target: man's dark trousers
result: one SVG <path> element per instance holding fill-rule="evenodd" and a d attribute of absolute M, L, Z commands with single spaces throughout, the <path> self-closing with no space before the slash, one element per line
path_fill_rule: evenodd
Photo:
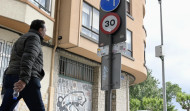
<path fill-rule="evenodd" d="M 19 96 L 17 100 L 13 100 L 13 95 L 12 97 L 13 91 L 14 83 L 18 81 L 19 80 L 18 75 L 13 75 L 7 74 L 6 73 L 4 82 L 5 92 L 2 104 L 0 107 L 0 111 L 12 111 L 20 99 L 23 98 L 30 111 L 45 111 L 44 105 L 42 99 L 40 89 L 41 88 L 40 79 L 32 77 L 30 81 L 23 90 L 24 91 L 21 91 Z"/>

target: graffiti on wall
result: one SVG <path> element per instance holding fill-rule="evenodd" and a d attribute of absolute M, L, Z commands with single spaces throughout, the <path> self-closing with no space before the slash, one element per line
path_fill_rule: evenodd
<path fill-rule="evenodd" d="M 63 78 L 59 78 L 58 82 L 57 93 L 57 98 L 56 111 L 91 111 L 92 105 L 92 85 L 87 83 L 84 83 L 73 80 L 71 80 Z"/>

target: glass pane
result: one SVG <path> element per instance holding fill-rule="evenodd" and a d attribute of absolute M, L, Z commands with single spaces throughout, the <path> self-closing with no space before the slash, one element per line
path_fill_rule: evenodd
<path fill-rule="evenodd" d="M 12 47 L 13 46 L 9 45 L 8 55 L 11 55 Z"/>
<path fill-rule="evenodd" d="M 99 35 L 98 34 L 92 33 L 92 38 L 98 41 L 99 41 Z"/>
<path fill-rule="evenodd" d="M 29 0 L 30 2 L 39 7 L 38 2 L 37 4 L 38 0 L 36 2 L 33 0 Z"/>
<path fill-rule="evenodd" d="M 39 3 L 41 6 L 45 7 L 45 4 L 46 0 L 34 0 L 36 1 L 33 0 L 35 3 L 35 1 Z M 30 0 L 30 1 L 31 1 L 31 0 Z"/>
<path fill-rule="evenodd" d="M 48 15 L 50 12 L 49 12 L 51 9 L 51 0 L 29 0 L 29 1 L 38 7 L 42 9 L 41 10 L 45 11 Z"/>
<path fill-rule="evenodd" d="M 91 37 L 91 31 L 83 27 L 82 28 L 82 33 L 90 37 Z"/>
<path fill-rule="evenodd" d="M 132 52 L 128 51 L 127 50 L 126 55 L 133 57 L 132 56 Z"/>
<path fill-rule="evenodd" d="M 126 3 L 126 11 L 129 15 L 130 13 L 130 2 L 128 0 Z"/>
<path fill-rule="evenodd" d="M 0 53 L 0 85 L 2 81 L 2 77 L 5 70 L 9 63 L 10 58 L 10 54 L 12 47 L 11 43 L 6 42 L 8 43 L 4 43 L 0 42 L 0 50 L 1 48 Z"/>
<path fill-rule="evenodd" d="M 91 25 L 92 11 L 92 7 L 91 7 L 87 4 L 83 2 L 83 6 L 82 19 L 82 25 L 83 25 L 89 28 L 90 29 L 91 29 Z"/>
<path fill-rule="evenodd" d="M 132 32 L 128 30 L 125 32 L 127 32 L 126 36 L 127 34 L 127 41 L 126 39 L 127 45 L 127 49 L 131 51 L 132 49 Z"/>
<path fill-rule="evenodd" d="M 51 10 L 51 0 L 46 0 L 45 4 L 45 8 L 49 11 Z"/>
<path fill-rule="evenodd" d="M 93 8 L 93 23 L 92 30 L 96 32 L 97 33 L 99 33 L 99 11 Z"/>

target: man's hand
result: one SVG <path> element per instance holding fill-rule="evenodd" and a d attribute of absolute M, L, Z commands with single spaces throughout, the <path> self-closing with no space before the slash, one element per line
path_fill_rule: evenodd
<path fill-rule="evenodd" d="M 20 80 L 14 84 L 14 88 L 13 89 L 18 92 L 20 92 L 25 88 L 26 84 L 26 83 L 21 80 Z"/>

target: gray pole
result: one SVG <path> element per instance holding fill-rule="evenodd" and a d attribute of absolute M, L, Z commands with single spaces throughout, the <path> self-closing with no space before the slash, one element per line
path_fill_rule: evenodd
<path fill-rule="evenodd" d="M 167 111 L 167 104 L 166 95 L 166 91 L 165 76 L 164 61 L 164 56 L 160 56 L 160 57 L 162 61 L 162 79 L 163 93 L 163 111 Z M 161 32 L 161 45 L 163 46 L 164 45 L 163 40 L 163 31 L 162 16 L 162 1 L 160 0 L 158 0 L 160 5 L 160 18 Z"/>
<path fill-rule="evenodd" d="M 111 109 L 112 103 L 112 43 L 113 41 L 111 33 L 109 36 L 109 41 L 110 39 L 109 44 L 109 73 L 107 73 L 111 75 L 108 76 L 108 89 L 109 90 L 105 91 L 105 111 L 111 111 L 112 107 Z"/>
<path fill-rule="evenodd" d="M 165 77 L 164 63 L 164 57 L 160 57 L 162 61 L 162 78 L 163 92 L 163 101 L 164 99 L 163 106 L 163 111 L 167 111 L 167 105 L 166 94 L 166 90 Z"/>

